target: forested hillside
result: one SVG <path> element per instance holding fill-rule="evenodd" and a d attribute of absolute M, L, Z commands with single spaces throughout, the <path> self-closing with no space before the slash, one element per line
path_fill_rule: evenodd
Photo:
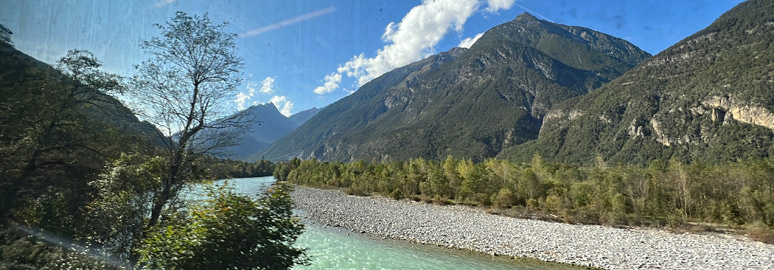
<path fill-rule="evenodd" d="M 676 158 L 685 162 L 693 161 L 722 162 L 750 158 L 770 157 L 774 152 L 774 48 L 774 2 L 752 0 L 741 4 L 724 14 L 708 27 L 686 38 L 590 94 L 571 99 L 556 106 L 545 116 L 538 141 L 514 147 L 499 156 L 516 160 L 528 160 L 535 151 L 552 160 L 586 164 L 593 163 L 597 156 L 611 163 L 642 164 L 654 159 Z"/>
<path fill-rule="evenodd" d="M 452 155 L 480 160 L 497 155 L 501 150 L 536 138 L 544 115 L 552 105 L 569 98 L 587 93 L 621 74 L 648 57 L 647 53 L 626 41 L 585 28 L 557 24 L 540 20 L 526 13 L 511 21 L 490 29 L 469 49 L 456 48 L 390 72 L 364 85 L 355 93 L 325 108 L 307 123 L 276 142 L 263 153 L 268 159 L 284 159 L 295 157 L 348 161 L 358 159 L 403 160 L 415 157 L 437 159 Z"/>

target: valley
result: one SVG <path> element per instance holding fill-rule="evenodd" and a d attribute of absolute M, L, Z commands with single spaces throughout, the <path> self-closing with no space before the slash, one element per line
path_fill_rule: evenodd
<path fill-rule="evenodd" d="M 211 3 L 179 1 L 104 3 L 58 7 L 55 2 L 44 0 L 8 5 L 25 16 L 0 15 L 0 269 L 324 269 L 328 268 L 555 269 L 771 269 L 774 263 L 774 0 L 729 1 L 720 14 L 688 13 L 680 16 L 715 20 L 701 28 L 673 25 L 694 32 L 677 40 L 666 39 L 672 32 L 660 32 L 669 43 L 653 51 L 651 25 L 594 12 L 599 2 L 555 4 L 575 7 L 560 14 L 541 6 L 537 13 L 525 7 L 530 1 L 429 0 L 418 3 L 333 3 L 326 7 L 280 3 L 228 2 L 216 8 Z M 128 23 L 117 13 L 107 32 L 102 27 L 105 11 L 117 8 L 154 18 L 164 15 L 168 21 Z M 46 20 L 29 24 L 30 10 L 51 5 Z M 59 48 L 81 43 L 94 50 L 68 48 L 61 56 Z M 600 21 L 609 25 L 619 37 L 598 30 Z M 68 43 L 69 35 L 83 37 L 80 43 Z M 43 44 L 36 30 L 50 35 Z"/>

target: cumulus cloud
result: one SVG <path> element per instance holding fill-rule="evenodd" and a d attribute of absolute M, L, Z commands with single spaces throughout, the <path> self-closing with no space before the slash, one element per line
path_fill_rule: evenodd
<path fill-rule="evenodd" d="M 320 94 L 329 93 L 337 88 L 342 75 L 355 78 L 360 86 L 385 73 L 394 69 L 419 60 L 435 52 L 434 48 L 450 29 L 458 32 L 462 31 L 464 25 L 467 20 L 479 6 L 478 0 L 425 0 L 419 5 L 411 9 L 402 19 L 399 23 L 392 22 L 387 25 L 381 38 L 387 44 L 377 51 L 377 55 L 368 59 L 364 54 L 356 55 L 349 61 L 338 67 L 337 72 L 326 76 L 325 85 L 315 88 L 314 92 Z"/>
<path fill-rule="evenodd" d="M 275 78 L 273 77 L 267 77 L 262 81 L 262 85 L 259 91 L 262 93 L 267 94 L 272 94 L 275 92 L 274 85 Z"/>
<path fill-rule="evenodd" d="M 376 52 L 376 56 L 368 58 L 363 54 L 355 55 L 347 62 L 337 68 L 336 75 L 345 75 L 356 79 L 357 85 L 361 86 L 375 78 L 396 68 L 404 66 L 435 53 L 435 47 L 450 30 L 461 32 L 468 18 L 482 5 L 483 1 L 477 0 L 424 0 L 421 4 L 411 9 L 398 23 L 392 22 L 387 25 L 380 39 L 387 44 Z M 489 13 L 511 8 L 515 4 L 515 0 L 487 0 L 485 10 Z M 326 76 L 325 85 L 315 88 L 315 93 L 322 94 L 331 92 L 338 87 L 339 80 L 334 84 L 329 82 L 328 78 L 334 79 L 332 74 Z M 461 41 L 460 47 L 470 47 L 482 34 Z"/>
<path fill-rule="evenodd" d="M 315 88 L 314 91 L 316 94 L 320 94 L 320 95 L 331 92 L 337 88 L 338 88 L 340 82 L 342 78 L 342 75 L 338 73 L 334 72 L 324 77 L 324 84 L 321 86 Z"/>
<path fill-rule="evenodd" d="M 487 0 L 487 6 L 486 11 L 492 13 L 496 12 L 500 10 L 506 10 L 511 8 L 515 2 L 515 0 Z"/>
<path fill-rule="evenodd" d="M 249 100 L 255 95 L 255 91 L 257 86 L 257 83 L 248 81 L 246 85 L 247 91 L 248 89 L 247 93 L 241 91 L 237 94 L 237 98 L 233 101 L 236 103 L 238 111 L 239 110 L 244 110 L 245 108 L 245 103 Z"/>
<path fill-rule="evenodd" d="M 421 59 L 434 52 L 434 48 L 450 29 L 461 31 L 465 23 L 478 6 L 478 0 L 428 0 L 410 10 L 399 23 L 389 23 L 381 39 L 388 44 L 377 51 L 377 55 L 372 58 L 366 58 L 363 54 L 353 57 L 350 61 L 339 67 L 338 72 L 357 78 L 358 84 L 362 85 L 379 76 L 398 67 L 400 67 Z"/>
<path fill-rule="evenodd" d="M 472 37 L 468 37 L 470 38 L 463 39 L 457 47 L 464 48 L 469 48 L 485 33 L 480 33 Z"/>
<path fill-rule="evenodd" d="M 237 110 L 245 110 L 245 104 L 257 105 L 259 101 L 254 101 L 252 100 L 256 93 L 257 92 L 264 94 L 270 95 L 275 93 L 276 89 L 274 85 L 275 77 L 268 76 L 260 84 L 260 88 L 258 88 L 259 84 L 248 79 L 246 86 L 246 91 L 240 91 L 234 101 L 237 106 Z M 251 73 L 248 77 L 252 77 Z"/>
<path fill-rule="evenodd" d="M 270 102 L 280 111 L 280 113 L 286 116 L 292 116 L 291 111 L 293 107 L 293 103 L 288 99 L 284 96 L 278 96 L 276 95 L 271 98 Z"/>

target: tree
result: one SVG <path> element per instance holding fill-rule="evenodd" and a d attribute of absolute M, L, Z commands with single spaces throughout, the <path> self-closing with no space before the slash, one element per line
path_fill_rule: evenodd
<path fill-rule="evenodd" d="M 527 168 L 522 171 L 521 177 L 517 180 L 517 190 L 520 197 L 525 200 L 534 199 L 538 198 L 540 191 L 540 183 L 536 174 L 531 168 Z"/>
<path fill-rule="evenodd" d="M 82 238 L 88 239 L 89 243 L 103 251 L 110 253 L 122 262 L 133 263 L 137 261 L 138 255 L 134 252 L 142 233 L 144 220 L 150 212 L 152 197 L 147 191 L 158 185 L 160 181 L 159 176 L 164 164 L 162 157 L 153 157 L 138 153 L 122 153 L 120 157 L 108 163 L 98 177 L 88 184 L 95 189 L 94 197 L 85 208 L 87 213 L 84 220 L 84 226 L 81 230 Z"/>
<path fill-rule="evenodd" d="M 162 31 L 161 37 L 155 37 L 142 43 L 141 47 L 152 57 L 137 66 L 138 72 L 133 79 L 135 100 L 137 113 L 162 130 L 159 136 L 164 141 L 168 162 L 160 187 L 156 191 L 148 227 L 157 225 L 162 211 L 169 201 L 175 198 L 182 187 L 194 178 L 194 168 L 193 163 L 201 154 L 213 152 L 222 147 L 232 144 L 236 134 L 245 124 L 243 117 L 238 114 L 227 117 L 226 100 L 235 94 L 237 86 L 241 83 L 240 70 L 243 60 L 235 55 L 235 34 L 222 32 L 226 24 L 212 24 L 207 16 L 190 16 L 183 12 L 177 12 L 174 18 L 164 24 L 155 25 Z"/>
<path fill-rule="evenodd" d="M 3 86 L 2 90 L 4 98 L 2 102 L 3 112 L 3 138 L 4 146 L 0 148 L 5 160 L 0 175 L 4 178 L 0 185 L 7 184 L 0 195 L 0 216 L 4 215 L 18 203 L 17 193 L 22 189 L 43 190 L 35 185 L 56 172 L 63 172 L 72 177 L 69 182 L 74 187 L 74 178 L 82 178 L 89 171 L 98 171 L 110 145 L 115 144 L 105 132 L 110 131 L 108 125 L 95 119 L 109 117 L 120 105 L 117 100 L 107 97 L 109 93 L 122 92 L 121 77 L 100 71 L 101 63 L 91 52 L 80 50 L 69 50 L 67 55 L 58 61 L 57 69 L 60 74 L 27 68 L 30 74 L 14 79 L 20 81 L 17 85 Z M 58 180 L 62 175 L 51 177 Z"/>
<path fill-rule="evenodd" d="M 191 207 L 190 214 L 172 220 L 169 226 L 164 226 L 150 233 L 146 238 L 140 251 L 142 256 L 141 260 L 147 267 L 155 269 L 290 269 L 293 265 L 308 263 L 303 250 L 292 245 L 303 231 L 303 224 L 292 213 L 292 202 L 286 186 L 277 185 L 269 189 L 257 201 L 224 188 L 210 191 L 210 199 L 202 205 Z"/>

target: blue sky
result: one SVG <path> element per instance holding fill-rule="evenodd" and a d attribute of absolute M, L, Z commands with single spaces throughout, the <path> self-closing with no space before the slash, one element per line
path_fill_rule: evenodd
<path fill-rule="evenodd" d="M 180 10 L 193 14 L 208 13 L 213 22 L 230 22 L 227 31 L 239 34 L 238 50 L 245 63 L 245 84 L 240 89 L 242 93 L 231 100 L 234 110 L 272 101 L 285 115 L 330 104 L 356 90 L 358 86 L 392 69 L 465 43 L 494 26 L 511 20 L 523 12 L 529 12 L 537 17 L 559 23 L 586 27 L 626 39 L 646 51 L 655 54 L 708 25 L 724 12 L 738 4 L 741 0 L 688 0 L 684 1 L 650 0 L 629 1 L 625 0 L 428 0 L 424 1 L 292 0 L 70 0 L 0 0 L 0 21 L 14 32 L 12 37 L 18 49 L 44 62 L 53 63 L 71 49 L 86 49 L 93 52 L 102 60 L 107 71 L 129 76 L 134 73 L 133 66 L 146 58 L 139 46 L 140 41 L 159 34 L 152 24 L 164 22 Z"/>

